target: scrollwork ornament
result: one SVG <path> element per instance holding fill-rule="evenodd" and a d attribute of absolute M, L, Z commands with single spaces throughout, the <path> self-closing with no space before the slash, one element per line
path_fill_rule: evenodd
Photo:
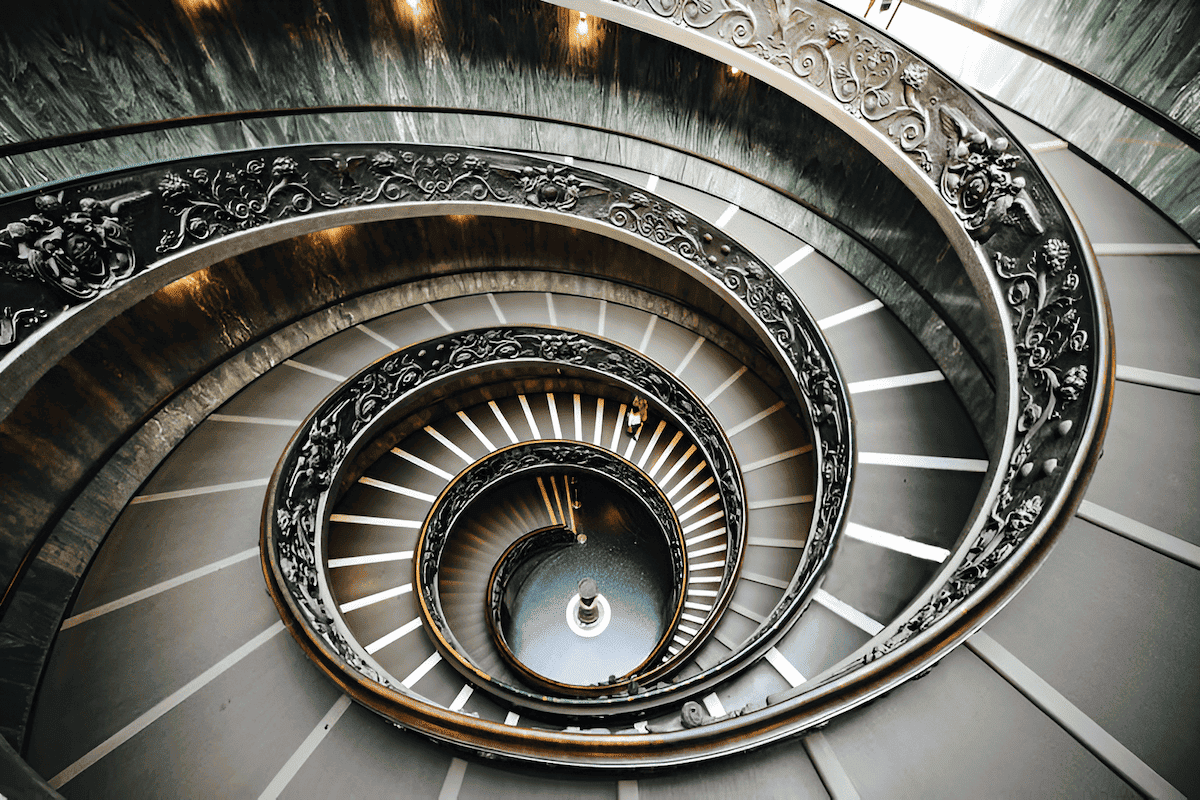
<path fill-rule="evenodd" d="M 635 191 L 624 198 L 619 194 L 615 195 L 605 214 L 607 221 L 616 227 L 633 231 L 649 241 L 673 251 L 686 260 L 704 266 L 706 257 L 688 216 L 681 211 L 643 193 Z"/>
<path fill-rule="evenodd" d="M 866 29 L 860 29 L 846 16 L 817 13 L 817 8 L 791 0 L 779 0 L 766 4 L 765 14 L 770 26 L 760 26 L 751 5 L 729 7 L 723 14 L 690 15 L 677 13 L 682 3 L 674 5 L 674 14 L 665 14 L 662 4 L 649 0 L 647 7 L 661 16 L 670 16 L 676 24 L 696 28 L 716 27 L 716 35 L 828 93 L 849 115 L 879 126 L 903 151 L 911 155 L 927 171 L 933 167 L 927 143 L 930 132 L 930 114 L 920 95 L 929 76 L 928 68 L 917 60 L 906 63 L 898 51 Z M 720 27 L 721 22 L 732 16 L 737 18 L 736 25 Z"/>
<path fill-rule="evenodd" d="M 288 217 L 310 213 L 315 207 L 332 208 L 346 204 L 347 198 L 328 191 L 314 190 L 296 157 L 281 154 L 273 159 L 269 171 L 263 158 L 251 158 L 239 166 L 215 168 L 197 167 L 167 172 L 158 183 L 158 191 L 166 208 L 179 221 L 162 234 L 156 251 L 161 254 L 170 253 L 190 243 L 195 244 L 212 238 L 250 229 Z"/>
<path fill-rule="evenodd" d="M 1072 431 L 1084 410 L 1075 406 L 1081 397 L 1089 396 L 1091 347 L 1080 309 L 1083 298 L 1070 244 L 1054 237 L 1044 240 L 1024 264 L 997 251 L 992 254 L 996 272 L 1007 284 L 1006 296 L 1011 309 L 1021 398 L 1017 429 L 1019 435 L 983 529 L 967 548 L 963 559 L 937 592 L 892 634 L 830 680 L 840 677 L 888 653 L 944 618 L 1007 562 L 1043 519 L 1051 498 L 1042 480 L 1058 471 L 1058 456 L 1044 454 L 1058 438 Z"/>
<path fill-rule="evenodd" d="M 939 109 L 942 129 L 947 138 L 947 158 L 939 184 L 942 195 L 953 208 L 968 232 L 977 241 L 986 242 L 1004 225 L 1016 227 L 1027 236 L 1040 235 L 1044 230 L 1034 205 L 1025 192 L 1025 178 L 1014 175 L 1014 170 L 1022 161 L 1018 154 L 1008 152 L 1009 142 L 1005 137 L 990 137 L 961 112 L 943 104 Z"/>
<path fill-rule="evenodd" d="M 0 347 L 12 345 L 17 341 L 22 330 L 34 326 L 48 318 L 50 312 L 44 308 L 30 307 L 19 308 L 5 307 L 0 310 Z"/>
<path fill-rule="evenodd" d="M 371 670 L 337 629 L 324 598 L 320 597 L 319 566 L 314 559 L 319 526 L 316 516 L 321 498 L 330 490 L 347 453 L 348 443 L 398 400 L 419 390 L 425 383 L 455 371 L 494 362 L 522 359 L 580 367 L 618 377 L 683 418 L 718 481 L 730 532 L 727 557 L 732 564 L 739 563 L 744 537 L 745 499 L 735 463 L 715 421 L 678 381 L 659 372 L 652 364 L 610 342 L 571 332 L 528 328 L 490 328 L 452 334 L 397 352 L 351 379 L 313 414 L 291 447 L 279 479 L 273 518 L 275 559 L 287 590 L 310 628 L 354 670 L 356 662 Z M 444 503 L 445 514 L 458 513 L 476 482 L 493 480 L 523 467 L 521 463 L 505 463 L 500 473 L 485 463 L 464 478 L 462 492 Z M 437 569 L 435 552 L 447 529 L 434 525 L 430 535 L 431 545 L 417 561 L 423 583 L 432 581 Z M 527 459 L 557 460 L 563 464 L 591 463 L 584 455 L 563 447 L 551 447 L 544 453 L 522 454 Z M 625 486 L 637 486 L 636 476 L 609 465 L 606 470 Z M 657 518 L 669 518 L 671 511 L 650 504 Z M 672 555 L 682 568 L 682 548 Z"/>
<path fill-rule="evenodd" d="M 436 200 L 511 201 L 513 196 L 493 186 L 490 162 L 477 155 L 453 151 L 439 153 L 410 150 L 393 151 L 381 150 L 371 157 L 369 169 L 375 177 L 375 187 L 364 190 L 357 198 L 357 202 L 368 204 L 381 199 L 391 202 L 408 200 L 431 201 Z"/>
<path fill-rule="evenodd" d="M 750 43 L 757 26 L 756 18 L 749 4 L 731 0 L 648 0 L 646 4 L 652 12 L 679 25 L 700 29 L 715 28 L 721 37 L 728 39 L 738 46 L 745 46 Z M 629 5 L 637 4 L 628 0 L 621 0 Z"/>
<path fill-rule="evenodd" d="M 18 280 L 35 280 L 50 288 L 69 306 L 92 299 L 127 280 L 139 270 L 139 261 L 130 236 L 130 221 L 121 208 L 146 196 L 147 192 L 135 192 L 103 200 L 86 196 L 69 203 L 61 192 L 57 195 L 43 194 L 34 199 L 35 211 L 0 229 L 0 273 Z M 48 309 L 27 309 L 11 313 L 21 316 L 20 327 L 33 325 L 50 315 Z M 0 343 L 7 344 L 16 340 L 14 330 L 0 334 Z"/>

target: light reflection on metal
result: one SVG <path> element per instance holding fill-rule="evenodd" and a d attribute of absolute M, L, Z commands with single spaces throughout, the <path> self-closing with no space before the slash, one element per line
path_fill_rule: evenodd
<path fill-rule="evenodd" d="M 309 236 L 315 241 L 335 246 L 341 246 L 352 233 L 355 227 L 354 225 L 345 225 L 315 232 Z"/>
<path fill-rule="evenodd" d="M 689 653 L 673 659 L 666 657 L 666 646 L 679 621 L 689 569 L 678 521 L 662 491 L 631 463 L 610 452 L 585 443 L 543 439 L 504 448 L 482 459 L 455 479 L 439 497 L 429 514 L 413 553 L 421 614 L 427 619 L 430 638 L 452 666 L 477 685 L 485 686 L 519 707 L 553 713 L 612 714 L 611 708 L 584 709 L 571 699 L 600 698 L 629 692 L 631 680 L 659 681 L 680 668 Z M 521 492 L 512 482 L 519 473 L 535 473 L 529 487 L 549 504 L 547 493 L 558 501 L 558 474 L 542 472 L 548 468 L 560 470 L 565 465 L 581 476 L 607 480 L 606 489 L 592 489 L 592 500 L 625 492 L 650 516 L 634 524 L 632 529 L 661 532 L 666 549 L 661 573 L 650 561 L 633 571 L 638 574 L 675 576 L 665 581 L 654 579 L 655 586 L 675 585 L 663 619 L 667 621 L 638 663 L 629 663 L 607 682 L 593 675 L 592 680 L 577 683 L 525 663 L 529 654 L 513 636 L 523 615 L 511 605 L 532 573 L 527 570 L 553 550 L 561 552 L 554 559 L 561 570 L 567 548 L 595 541 L 606 555 L 605 564 L 596 566 L 610 581 L 621 572 L 610 568 L 626 559 L 613 550 L 612 534 L 597 528 L 582 539 L 559 519 L 512 542 L 496 562 L 487 583 L 487 619 L 496 653 L 535 691 L 478 668 L 488 657 L 459 637 L 459 626 L 443 591 L 457 592 L 455 578 L 443 581 L 443 567 L 456 574 L 465 567 L 458 560 L 448 565 L 443 557 L 462 547 L 459 521 L 473 517 L 475 504 L 502 484 L 506 493 Z M 613 599 L 628 614 L 633 610 L 627 600 Z M 649 583 L 633 595 L 645 596 Z M 739 564 L 729 563 L 729 572 L 735 572 Z M 639 553 L 650 553 L 652 549 L 634 548 Z M 707 621 L 706 629 L 715 624 L 715 617 Z M 588 594 L 583 586 L 575 597 Z M 723 585 L 732 586 L 730 574 Z M 578 634 L 590 638 L 594 633 Z"/>
<path fill-rule="evenodd" d="M 196 294 L 205 289 L 212 281 L 209 269 L 203 269 L 175 280 L 159 291 L 160 296 L 179 306 L 193 305 Z"/>

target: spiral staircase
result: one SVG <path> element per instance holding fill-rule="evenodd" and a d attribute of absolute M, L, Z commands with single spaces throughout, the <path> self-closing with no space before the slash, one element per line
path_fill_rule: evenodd
<path fill-rule="evenodd" d="M 231 146 L 165 145 L 178 160 L 77 179 L 59 167 L 66 144 L 41 152 L 47 175 L 75 180 L 11 194 L 7 220 L 65 219 L 80 195 L 114 197 L 91 219 L 112 254 L 109 283 L 59 309 L 8 318 L 6 416 L 8 526 L 29 536 L 5 599 L 7 738 L 25 761 L 6 765 L 5 797 L 71 797 L 731 797 L 1190 796 L 1200 791 L 1194 760 L 1200 705 L 1195 478 L 1197 473 L 1195 275 L 1200 249 L 1153 208 L 1024 117 L 981 100 L 970 127 L 947 111 L 925 115 L 953 171 L 1012 147 L 1024 160 L 1006 217 L 965 213 L 966 191 L 929 181 L 904 132 L 881 144 L 868 122 L 835 104 L 813 159 L 834 163 L 844 128 L 870 155 L 846 155 L 845 176 L 879 181 L 879 195 L 909 202 L 862 208 L 828 174 L 811 179 L 829 194 L 809 201 L 778 179 L 791 157 L 775 155 L 757 176 L 725 151 L 707 157 L 629 132 L 578 125 L 560 96 L 565 118 L 412 110 L 444 144 L 386 135 L 318 139 L 270 119 L 276 139 Z M 679 599 L 646 662 L 622 675 L 532 680 L 486 617 L 504 560 L 521 558 L 523 538 L 567 529 L 566 549 L 605 541 L 591 514 L 619 489 L 578 491 L 585 454 L 666 501 L 657 524 L 682 555 L 672 577 Z M 735 15 L 673 19 L 657 4 L 592 3 L 591 14 L 529 6 L 539 25 L 588 24 L 601 53 L 618 28 L 647 54 L 727 74 L 725 60 L 818 109 L 829 97 L 796 97 Z M 573 454 L 518 480 L 505 472 L 460 507 L 454 494 L 503 458 L 538 451 Z M 1053 337 L 1029 291 L 1073 311 L 1053 357 L 1029 356 Z M 574 647 L 570 593 L 548 601 L 555 648 Z M 873 33 L 819 5 L 802 10 L 832 16 L 825 52 Z M 892 75 L 910 110 L 932 67 Z M 218 11 L 192 11 L 198 41 L 214 38 Z M 564 60 L 600 74 L 605 66 L 571 50 Z M 40 247 L 9 226 L 13 254 Z M 595 571 L 628 557 L 612 549 L 592 558 Z M 1062 359 L 1049 387 L 1027 376 Z M 785 41 L 796 14 L 758 44 Z M 523 76 L 562 92 L 561 74 Z M 412 45 L 434 53 L 428 21 Z M 397 25 L 436 8 L 393 10 Z M 681 53 L 652 50 L 675 30 Z M 620 618 L 618 587 L 599 581 Z M 1058 263 L 1046 237 L 1071 251 Z"/>

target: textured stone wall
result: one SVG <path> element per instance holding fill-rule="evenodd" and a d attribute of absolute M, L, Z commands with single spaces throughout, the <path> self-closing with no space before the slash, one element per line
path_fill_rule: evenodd
<path fill-rule="evenodd" d="M 0 96 L 0 138 L 20 142 L 132 123 L 233 111 L 389 104 L 531 115 L 568 123 L 558 129 L 521 119 L 454 113 L 343 112 L 225 122 L 93 140 L 0 159 L 0 189 L 9 191 L 100 170 L 198 154 L 288 143 L 332 141 L 410 141 L 502 146 L 609 160 L 693 184 L 686 157 L 672 158 L 650 142 L 640 146 L 570 127 L 584 125 L 628 133 L 718 160 L 806 202 L 851 230 L 860 230 L 880 254 L 914 274 L 934 263 L 956 272 L 958 257 L 943 252 L 944 237 L 932 218 L 895 177 L 851 138 L 778 92 L 675 45 L 595 20 L 586 48 L 573 37 L 571 12 L 534 0 L 498 4 L 487 14 L 466 0 L 424 0 L 416 17 L 405 2 L 338 0 L 287 4 L 202 0 L 124 5 L 59 1 L 18 33 L 10 28 L 0 46 L 0 66 L 10 85 Z M 698 187 L 738 203 L 723 187 L 703 184 Z"/>
<path fill-rule="evenodd" d="M 1105 0 L 1055 0 L 995 3 L 984 0 L 938 0 L 938 3 L 1048 51 L 1099 76 L 1175 119 L 1193 132 L 1200 134 L 1200 5 L 1191 0 Z"/>

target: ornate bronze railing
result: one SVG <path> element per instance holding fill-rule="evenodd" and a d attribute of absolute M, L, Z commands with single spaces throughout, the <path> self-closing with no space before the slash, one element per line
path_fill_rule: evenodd
<path fill-rule="evenodd" d="M 725 567 L 709 617 L 690 644 L 649 677 L 663 679 L 703 644 L 732 595 L 746 540 L 746 503 L 740 472 L 724 434 L 705 406 L 677 378 L 638 354 L 589 335 L 552 329 L 494 328 L 451 334 L 406 348 L 371 365 L 337 389 L 304 422 L 282 458 L 268 493 L 263 535 L 264 568 L 284 616 L 304 622 L 300 642 L 326 662 L 376 685 L 367 687 L 395 718 L 413 724 L 410 714 L 426 714 L 426 706 L 405 696 L 352 637 L 329 600 L 322 558 L 322 535 L 342 473 L 373 437 L 392 426 L 403 408 L 424 404 L 423 393 L 432 386 L 467 376 L 470 372 L 504 367 L 505 379 L 513 379 L 520 367 L 593 375 L 650 398 L 656 413 L 668 416 L 697 445 L 714 477 L 728 532 Z M 685 678 L 632 691 L 632 679 L 587 699 L 569 696 L 549 697 L 497 682 L 465 660 L 441 618 L 437 589 L 438 558 L 457 517 L 477 493 L 512 471 L 468 470 L 442 494 L 425 522 L 414 560 L 421 610 L 438 645 L 472 679 L 487 686 L 503 700 L 526 709 L 577 717 L 604 717 L 644 713 L 676 697 L 686 697 L 712 687 L 758 657 L 780 637 L 809 598 L 832 551 L 841 522 L 840 516 L 815 514 L 798 565 L 786 591 L 764 621 L 728 659 Z M 844 498 L 849 488 L 845 479 L 818 484 L 817 506 L 828 507 L 828 494 Z M 815 451 L 831 448 L 823 432 L 849 429 L 828 427 L 816 433 Z M 571 446 L 556 442 L 543 445 L 551 451 L 567 454 Z M 521 445 L 511 449 L 514 459 L 527 456 Z"/>
<path fill-rule="evenodd" d="M 1002 361 L 995 399 L 1000 440 L 974 521 L 944 568 L 913 604 L 827 679 L 767 698 L 766 705 L 720 720 L 692 719 L 699 726 L 651 737 L 603 737 L 525 730 L 520 754 L 507 749 L 511 730 L 435 709 L 403 720 L 421 731 L 485 752 L 583 766 L 613 767 L 674 763 L 730 752 L 814 726 L 927 670 L 1004 604 L 1037 567 L 1078 502 L 1098 454 L 1110 403 L 1112 368 L 1108 315 L 1095 259 L 1058 194 L 1030 157 L 975 97 L 922 59 L 855 18 L 815 2 L 775 3 L 724 0 L 702 5 L 673 0 L 583 3 L 590 11 L 716 56 L 788 93 L 853 135 L 903 180 L 940 223 L 981 300 Z M 36 343 L 54 329 L 87 331 L 88 311 L 141 281 L 156 287 L 203 264 L 205 247 L 256 233 L 283 236 L 351 221 L 417 213 L 485 213 L 550 219 L 633 242 L 724 293 L 787 369 L 819 441 L 817 511 L 809 547 L 825 553 L 845 513 L 854 454 L 848 403 L 830 355 L 789 287 L 768 267 L 714 226 L 642 190 L 587 171 L 517 154 L 430 146 L 365 144 L 290 148 L 151 166 L 57 186 L 55 195 L 28 193 L 0 205 L 6 314 L 0 322 L 0 374 L 37 370 L 24 363 L 39 353 Z M 320 482 L 337 441 L 310 420 L 304 429 L 314 466 L 306 480 Z M 803 563 L 788 592 L 798 605 L 825 561 L 817 555 Z M 316 631 L 329 627 L 332 619 L 319 605 L 295 613 Z M 332 655 L 310 651 L 325 666 L 358 657 L 335 649 Z M 377 699 L 354 695 L 377 709 Z"/>
<path fill-rule="evenodd" d="M 691 647 L 662 662 L 683 606 L 688 570 L 680 524 L 672 506 L 654 482 L 634 464 L 602 448 L 581 442 L 541 441 L 508 446 L 480 460 L 448 485 L 438 498 L 425 521 L 413 555 L 422 614 L 439 649 L 474 682 L 492 685 L 496 692 L 528 707 L 551 690 L 561 697 L 593 697 L 627 694 L 634 680 L 644 685 L 665 678 L 684 664 L 696 647 Z M 601 476 L 634 495 L 655 521 L 671 555 L 673 606 L 672 619 L 656 647 L 632 673 L 615 682 L 593 687 L 568 686 L 524 670 L 524 676 L 544 689 L 533 693 L 518 686 L 505 685 L 476 667 L 447 624 L 441 608 L 438 576 L 442 557 L 457 522 L 476 498 L 498 484 L 532 471 L 542 471 L 551 466 Z M 501 631 L 499 598 L 515 564 L 529 553 L 515 542 L 496 564 L 489 585 L 492 598 L 487 612 L 493 631 Z M 726 603 L 731 595 L 745 543 L 732 536 L 720 590 Z M 519 663 L 500 637 L 500 652 L 511 665 Z M 712 614 L 707 629 L 714 625 L 720 614 Z M 697 635 L 697 647 L 705 637 Z"/>
<path fill-rule="evenodd" d="M 989 489 L 963 544 L 918 599 L 820 686 L 801 686 L 770 699 L 816 722 L 851 704 L 861 703 L 927 668 L 977 628 L 1025 582 L 1073 512 L 1098 456 L 1111 400 L 1113 365 L 1107 305 L 1094 257 L 1070 210 L 1031 157 L 973 93 L 897 42 L 853 16 L 814 0 L 781 5 L 763 0 L 719 0 L 701 5 L 679 0 L 585 0 L 571 5 L 713 55 L 793 96 L 851 134 L 893 170 L 938 219 L 984 300 L 991 298 L 1008 374 L 996 387 L 1006 441 L 988 474 Z"/>

